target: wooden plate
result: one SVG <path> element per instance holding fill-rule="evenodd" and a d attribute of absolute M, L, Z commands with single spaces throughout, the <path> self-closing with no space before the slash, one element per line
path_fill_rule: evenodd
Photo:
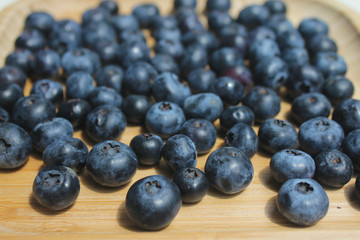
<path fill-rule="evenodd" d="M 354 177 L 347 185 L 340 189 L 326 189 L 330 202 L 330 208 L 325 218 L 314 226 L 306 228 L 298 227 L 286 221 L 278 212 L 275 205 L 275 199 L 279 186 L 272 179 L 268 167 L 270 156 L 258 154 L 252 158 L 255 171 L 255 176 L 250 186 L 243 192 L 237 195 L 227 196 L 213 190 L 198 204 L 184 205 L 175 219 L 166 229 L 154 232 L 145 232 L 135 227 L 124 212 L 124 200 L 129 186 L 138 179 L 151 174 L 163 174 L 171 177 L 171 172 L 163 163 L 155 167 L 140 167 L 130 184 L 120 188 L 111 189 L 101 187 L 93 182 L 85 171 L 81 175 L 81 192 L 75 205 L 65 211 L 53 212 L 38 205 L 31 196 L 33 181 L 42 164 L 40 155 L 32 154 L 26 165 L 20 169 L 12 171 L 0 171 L 0 238 L 45 239 L 53 238 L 64 239 L 121 239 L 128 238 L 141 239 L 221 239 L 225 238 L 300 239 L 308 239 L 314 237 L 333 239 L 346 238 L 344 239 L 358 238 L 360 233 L 360 203 L 354 196 Z M 292 0 L 287 1 L 290 19 L 296 26 L 303 17 L 315 16 L 327 21 L 330 27 L 330 36 L 334 38 L 338 44 L 340 53 L 347 61 L 349 68 L 347 77 L 351 79 L 356 87 L 355 98 L 359 98 L 360 92 L 360 54 L 360 17 L 351 10 L 345 8 L 334 0 Z M 0 13 L 0 58 L 4 59 L 12 50 L 14 41 L 22 29 L 25 16 L 35 10 L 45 10 L 54 15 L 56 19 L 69 18 L 79 20 L 82 12 L 98 4 L 99 0 L 23 0 L 11 5 Z M 119 140 L 128 145 L 133 136 L 140 133 L 140 127 L 127 127 L 125 132 Z M 142 0 L 122 1 L 118 0 L 122 13 L 130 13 L 133 6 L 142 2 L 151 2 Z M 173 0 L 152 0 L 159 5 L 162 14 L 170 13 Z M 260 3 L 260 1 L 234 1 L 231 13 L 236 16 L 241 8 L 251 3 Z M 289 104 L 283 101 L 281 113 L 276 118 L 284 119 L 289 110 Z M 197 168 L 203 169 L 207 155 L 199 157 Z M 223 145 L 223 140 L 218 138 L 215 148 Z M 198 9 L 203 9 L 205 2 L 199 0 Z M 25 89 L 27 95 L 31 86 L 28 82 Z M 76 132 L 74 136 L 82 138 L 82 132 Z M 256 133 L 259 127 L 255 127 Z"/>

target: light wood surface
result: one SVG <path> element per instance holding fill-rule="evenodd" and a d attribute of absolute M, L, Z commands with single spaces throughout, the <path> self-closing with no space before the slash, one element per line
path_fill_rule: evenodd
<path fill-rule="evenodd" d="M 11 171 L 0 171 L 0 239 L 149 239 L 308 239 L 312 238 L 343 239 L 354 239 L 360 236 L 360 202 L 354 196 L 354 177 L 347 185 L 340 189 L 326 189 L 330 202 L 329 210 L 325 218 L 314 226 L 305 228 L 296 226 L 286 221 L 278 212 L 275 205 L 275 197 L 280 186 L 273 181 L 269 171 L 269 155 L 258 153 L 252 159 L 255 171 L 254 179 L 248 188 L 240 194 L 228 196 L 213 190 L 198 204 L 184 204 L 174 221 L 166 228 L 160 231 L 148 232 L 136 228 L 126 215 L 124 208 L 124 200 L 128 189 L 137 179 L 154 174 L 163 174 L 170 177 L 172 171 L 162 162 L 156 167 L 140 167 L 129 185 L 114 189 L 101 187 L 93 182 L 85 171 L 80 175 L 81 191 L 75 205 L 65 211 L 55 212 L 50 211 L 37 204 L 31 195 L 33 181 L 42 164 L 41 156 L 33 153 L 26 165 L 19 169 Z M 288 17 L 297 26 L 301 19 L 305 17 L 316 16 L 328 22 L 330 27 L 330 36 L 335 39 L 339 47 L 339 53 L 346 58 L 349 69 L 347 77 L 351 79 L 356 87 L 355 98 L 360 97 L 360 54 L 360 16 L 334 1 L 288 0 Z M 97 6 L 98 0 L 22 0 L 8 7 L 0 13 L 0 59 L 4 59 L 13 49 L 14 40 L 21 31 L 25 16 L 34 10 L 44 10 L 53 14 L 56 19 L 69 18 L 79 21 L 82 12 L 86 9 Z M 132 137 L 140 133 L 141 128 L 128 126 L 119 141 L 129 144 Z M 118 1 L 122 13 L 129 13 L 136 4 L 151 1 L 138 0 Z M 162 15 L 169 13 L 172 7 L 172 0 L 153 0 L 160 7 Z M 231 12 L 236 17 L 241 8 L 250 3 L 258 3 L 262 1 L 233 1 Z M 290 107 L 288 103 L 282 101 L 281 112 L 276 118 L 285 119 Z M 207 155 L 199 156 L 197 167 L 203 170 Z M 223 145 L 224 139 L 218 138 L 215 148 Z M 199 1 L 198 10 L 203 9 L 205 1 Z M 28 94 L 31 86 L 29 82 L 24 91 Z M 76 132 L 75 137 L 82 138 L 82 132 Z M 258 132 L 258 126 L 253 128 Z"/>

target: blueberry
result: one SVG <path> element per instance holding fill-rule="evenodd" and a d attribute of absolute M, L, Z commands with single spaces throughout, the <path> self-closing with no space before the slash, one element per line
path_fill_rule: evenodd
<path fill-rule="evenodd" d="M 315 57 L 313 61 L 314 61 L 314 66 L 316 66 L 322 73 L 325 78 L 335 75 L 344 75 L 347 71 L 347 65 L 343 57 L 334 52 L 319 52 Z"/>
<path fill-rule="evenodd" d="M 139 29 L 139 23 L 137 19 L 132 15 L 116 15 L 111 18 L 111 23 L 112 25 L 118 33 L 120 33 L 127 30 L 135 30 Z"/>
<path fill-rule="evenodd" d="M 234 20 L 232 16 L 226 11 L 224 11 L 214 10 L 209 13 L 207 17 L 209 30 L 213 31 L 214 33 L 218 34 L 227 26 L 234 22 Z"/>
<path fill-rule="evenodd" d="M 46 166 L 64 166 L 68 167 L 72 169 L 77 173 L 81 172 L 84 167 L 85 167 L 86 161 L 88 154 L 88 149 L 84 142 L 77 138 L 65 138 L 63 139 L 58 139 L 53 142 L 46 147 L 43 153 L 43 160 Z"/>
<path fill-rule="evenodd" d="M 215 84 L 216 80 L 216 76 L 214 72 L 212 70 L 208 69 L 201 68 L 197 68 L 190 72 L 187 79 L 188 84 L 193 92 L 197 93 L 206 92 L 210 92 L 213 85 Z"/>
<path fill-rule="evenodd" d="M 284 120 L 274 119 L 266 119 L 260 126 L 258 133 L 259 146 L 263 149 L 272 154 L 274 154 L 279 151 L 285 149 L 289 149 L 297 147 L 298 136 L 297 132 L 294 126 L 293 126 L 288 122 Z"/>
<path fill-rule="evenodd" d="M 0 69 L 0 85 L 6 84 L 10 84 L 14 83 L 18 85 L 22 88 L 24 88 L 26 81 L 26 76 L 23 71 L 19 68 L 14 66 L 5 66 L 1 68 Z"/>
<path fill-rule="evenodd" d="M 223 104 L 221 98 L 215 94 L 211 93 L 198 93 L 200 94 L 195 94 L 190 96 L 185 99 L 183 107 L 184 111 L 185 114 L 188 119 L 193 118 L 203 118 L 210 121 L 210 122 L 214 122 L 220 116 L 222 111 L 223 111 Z"/>
<path fill-rule="evenodd" d="M 151 91 L 152 86 L 152 82 L 155 81 L 155 80 L 158 75 L 157 70 L 150 64 L 146 62 L 140 61 L 129 66 L 125 72 L 124 81 L 124 86 L 126 90 L 130 93 L 139 94 L 149 94 Z"/>
<path fill-rule="evenodd" d="M 245 106 L 241 105 L 242 106 L 231 106 L 227 108 L 221 113 L 220 118 L 220 126 L 226 131 L 236 124 L 241 122 L 250 125 L 250 126 L 254 124 L 255 115 L 254 114 L 251 109 Z"/>
<path fill-rule="evenodd" d="M 284 183 L 280 189 L 276 199 L 276 204 L 279 211 L 286 219 L 298 225 L 304 226 L 308 226 L 316 224 L 320 220 L 325 216 L 328 210 L 329 206 L 329 201 L 328 197 L 326 193 L 319 183 L 314 180 L 310 179 L 304 179 L 298 178 L 296 179 L 291 179 Z"/>
<path fill-rule="evenodd" d="M 42 153 L 46 147 L 55 141 L 59 139 L 70 138 L 73 136 L 74 130 L 70 122 L 64 118 L 53 118 L 39 123 L 32 129 L 31 133 L 32 141 L 34 148 L 38 151 Z"/>
<path fill-rule="evenodd" d="M 126 68 L 139 61 L 146 61 L 146 62 L 150 61 L 150 50 L 146 44 L 145 42 L 136 40 L 138 41 L 125 42 L 120 45 L 120 61 L 122 66 Z"/>
<path fill-rule="evenodd" d="M 241 83 L 242 83 L 246 91 L 252 87 L 253 83 L 253 77 L 251 72 L 245 65 L 241 63 L 237 63 L 237 64 L 231 67 L 228 67 L 222 70 L 220 74 L 222 76 L 227 76 L 235 79 Z"/>
<path fill-rule="evenodd" d="M 184 47 L 179 39 L 169 39 L 163 38 L 165 39 L 160 39 L 156 44 L 154 48 L 156 54 L 165 54 L 169 55 L 177 61 L 180 61 L 181 58 L 184 53 Z"/>
<path fill-rule="evenodd" d="M 53 29 L 52 30 L 49 39 L 49 43 L 48 43 L 51 48 L 52 49 L 56 51 L 61 55 L 62 55 L 66 52 L 71 49 L 75 49 L 81 47 L 82 43 L 81 36 L 82 38 L 82 29 L 80 25 L 74 21 L 69 19 L 65 19 L 56 22 Z"/>
<path fill-rule="evenodd" d="M 326 79 L 322 87 L 322 92 L 329 100 L 334 106 L 341 103 L 343 101 L 352 97 L 354 92 L 354 87 L 352 82 L 347 78 L 343 76 L 339 75 L 337 76 L 332 76 Z"/>
<path fill-rule="evenodd" d="M 253 166 L 251 162 L 247 156 L 240 150 L 236 148 L 232 147 L 221 147 L 211 153 L 207 159 L 205 166 L 205 173 L 211 185 L 213 186 L 221 192 L 227 194 L 233 194 L 238 193 L 242 191 L 249 186 L 253 178 L 254 172 Z"/>
<path fill-rule="evenodd" d="M 175 172 L 173 177 L 173 181 L 179 188 L 181 192 L 182 198 L 183 203 L 195 203 L 200 201 L 207 193 L 209 189 L 209 182 L 205 174 L 200 170 L 196 168 L 185 168 Z"/>
<path fill-rule="evenodd" d="M 282 51 L 289 48 L 305 48 L 305 42 L 300 33 L 295 29 L 296 30 L 285 32 L 276 38 L 279 46 Z"/>
<path fill-rule="evenodd" d="M 235 66 L 237 63 L 242 62 L 242 57 L 240 53 L 234 48 L 226 47 L 222 47 L 224 48 L 220 48 L 212 53 L 210 60 L 210 66 L 211 68 L 214 72 L 219 73 L 225 69 L 231 67 Z"/>
<path fill-rule="evenodd" d="M 49 78 L 53 79 L 57 77 L 60 67 L 60 57 L 56 51 L 49 49 L 45 49 L 37 52 L 37 54 L 35 60 L 34 68 L 32 73 L 34 78 L 36 79 Z"/>
<path fill-rule="evenodd" d="M 255 40 L 250 44 L 249 51 L 249 58 L 252 65 L 256 66 L 256 64 L 262 60 L 267 58 L 280 57 L 281 53 L 278 45 L 275 40 L 274 40 L 266 38 L 263 39 Z"/>
<path fill-rule="evenodd" d="M 206 11 L 210 12 L 215 10 L 222 11 L 228 11 L 230 9 L 231 5 L 231 1 L 229 0 L 207 0 L 206 5 Z"/>
<path fill-rule="evenodd" d="M 110 64 L 117 64 L 120 60 L 119 51 L 120 53 L 120 46 L 117 42 L 108 40 L 99 40 L 97 43 L 96 41 L 92 47 L 92 48 L 98 55 L 103 65 Z"/>
<path fill-rule="evenodd" d="M 201 45 L 196 43 L 195 44 L 188 46 L 185 50 L 179 65 L 180 67 L 180 74 L 185 77 L 193 70 L 197 69 L 198 68 L 202 68 L 206 67 L 208 61 L 207 57 L 207 53 L 205 48 Z"/>
<path fill-rule="evenodd" d="M 105 22 L 101 21 L 102 22 L 92 22 L 83 27 L 82 32 L 82 36 L 83 46 L 84 46 L 90 49 L 96 49 L 96 47 L 99 43 L 100 42 L 107 42 L 111 43 L 116 42 L 117 38 L 117 35 L 115 30 L 110 23 Z"/>
<path fill-rule="evenodd" d="M 175 16 L 171 14 L 169 15 L 164 16 L 160 15 L 156 16 L 153 23 L 152 24 L 152 31 L 155 31 L 161 29 L 173 30 L 178 29 L 178 22 Z M 191 1 L 193 0 L 189 0 Z M 175 2 L 174 3 L 175 5 Z"/>
<path fill-rule="evenodd" d="M 227 32 L 226 30 L 230 28 L 231 25 L 235 25 L 236 24 L 231 24 L 225 27 L 224 27 L 220 33 L 220 38 L 221 46 L 224 47 L 232 47 L 238 50 L 243 58 L 247 57 L 249 44 L 247 37 L 238 32 Z M 241 26 L 240 23 L 239 26 Z"/>
<path fill-rule="evenodd" d="M 312 118 L 317 117 L 329 117 L 331 110 L 331 104 L 327 98 L 323 94 L 314 92 L 312 93 L 306 93 L 297 97 L 292 101 L 291 106 L 291 116 L 300 124 Z"/>
<path fill-rule="evenodd" d="M 4 109 L 1 107 L 0 108 L 0 124 L 2 123 L 9 122 L 10 118 L 10 116 L 8 112 Z"/>
<path fill-rule="evenodd" d="M 74 129 L 82 128 L 84 125 L 87 114 L 92 110 L 91 106 L 86 100 L 82 99 L 72 99 L 65 101 L 59 106 L 57 116 L 60 117 L 64 118 L 71 122 L 72 125 Z"/>
<path fill-rule="evenodd" d="M 164 228 L 171 223 L 180 210 L 182 204 L 180 191 L 176 184 L 162 175 L 153 175 L 141 179 L 135 182 L 130 188 L 126 196 L 125 205 L 125 209 L 130 219 L 139 227 L 146 230 L 158 230 Z"/>
<path fill-rule="evenodd" d="M 154 165 L 158 163 L 160 161 L 161 157 L 161 151 L 164 144 L 164 143 L 160 136 L 157 135 L 152 133 L 143 133 L 132 138 L 131 143 L 130 141 L 130 146 L 136 154 L 139 163 L 145 165 Z"/>
<path fill-rule="evenodd" d="M 270 39 L 276 41 L 276 35 L 274 31 L 270 28 L 265 26 L 260 26 L 250 31 L 249 36 L 250 40 L 254 40 L 252 41 L 263 39 Z"/>
<path fill-rule="evenodd" d="M 29 76 L 31 75 L 34 68 L 35 60 L 35 56 L 30 50 L 26 49 L 21 49 L 17 48 L 8 55 L 5 60 L 6 65 L 15 66 L 19 68 L 26 74 Z"/>
<path fill-rule="evenodd" d="M 88 9 L 82 13 L 81 20 L 81 22 L 83 26 L 84 27 L 89 24 L 102 22 L 106 22 L 110 21 L 110 19 L 111 15 L 109 10 L 105 8 L 101 7 L 95 7 L 97 8 L 92 8 Z"/>
<path fill-rule="evenodd" d="M 197 4 L 197 1 L 195 0 L 174 0 L 174 7 L 173 5 L 174 10 L 176 10 L 182 8 L 191 8 L 195 9 Z"/>
<path fill-rule="evenodd" d="M 75 72 L 73 73 L 67 78 L 66 83 L 66 98 L 69 99 L 73 99 L 78 98 L 83 99 L 87 99 L 88 95 L 95 89 L 94 81 L 92 77 L 88 72 L 80 71 L 79 72 Z"/>
<path fill-rule="evenodd" d="M 314 36 L 309 39 L 307 44 L 307 48 L 311 56 L 315 57 L 318 53 L 323 52 L 337 52 L 337 46 L 334 40 L 329 37 L 329 36 L 321 34 L 319 34 Z"/>
<path fill-rule="evenodd" d="M 176 12 L 177 16 L 178 23 L 179 27 L 183 34 L 189 31 L 198 30 L 205 30 L 205 29 L 200 20 L 194 9 L 191 9 L 187 8 L 189 9 L 185 9 L 181 12 L 180 10 Z M 184 15 L 184 12 L 188 12 L 186 13 Z"/>
<path fill-rule="evenodd" d="M 34 83 L 30 93 L 33 94 L 38 94 L 42 96 L 46 99 L 52 102 L 55 106 L 59 106 L 62 102 L 64 98 L 64 96 L 63 87 L 61 83 L 47 79 L 44 79 L 37 81 Z"/>
<path fill-rule="evenodd" d="M 49 167 L 45 167 L 40 170 L 35 179 L 33 185 L 33 195 L 37 202 L 47 208 L 54 210 L 61 210 L 73 205 L 77 198 L 79 194 L 80 190 L 80 183 L 77 174 L 70 168 L 63 166 L 53 166 Z"/>
<path fill-rule="evenodd" d="M 86 117 L 85 126 L 85 130 L 87 134 L 93 141 L 98 142 L 109 140 L 115 140 L 119 138 L 125 129 L 127 123 L 125 115 L 123 114 L 121 110 L 111 105 L 101 105 L 90 112 Z"/>
<path fill-rule="evenodd" d="M 343 153 L 338 150 L 330 150 L 328 151 L 324 151 L 317 155 L 315 159 L 316 169 L 314 178 L 320 183 L 332 187 L 339 188 L 343 186 L 351 180 L 353 173 L 353 167 L 351 159 L 347 155 Z"/>
<path fill-rule="evenodd" d="M 247 6 L 241 10 L 238 16 L 237 21 L 242 24 L 246 26 L 248 29 L 252 29 L 259 26 L 264 24 L 268 19 L 270 17 L 270 13 L 268 9 L 268 8 L 265 7 L 260 5 L 254 4 Z"/>
<path fill-rule="evenodd" d="M 360 128 L 360 100 L 350 98 L 345 100 L 336 106 L 335 105 L 334 110 L 332 114 L 332 120 L 336 121 L 337 123 L 341 125 L 346 135 L 347 134 L 356 129 Z"/>
<path fill-rule="evenodd" d="M 25 164 L 31 152 L 32 146 L 32 141 L 30 136 L 24 129 L 17 125 L 9 122 L 5 122 L 0 124 L 0 169 L 13 169 L 21 166 Z"/>
<path fill-rule="evenodd" d="M 181 107 L 184 103 L 185 99 L 187 99 L 191 94 L 190 88 L 179 80 L 179 78 L 176 74 L 172 73 L 165 72 L 165 73 L 160 74 L 154 79 L 152 87 L 152 92 L 154 97 L 156 101 L 169 101 L 177 104 Z"/>
<path fill-rule="evenodd" d="M 289 75 L 288 68 L 286 62 L 281 59 L 282 58 L 277 57 L 274 57 L 270 58 L 266 58 L 258 62 L 255 68 L 254 74 L 255 84 L 265 86 L 277 91 L 285 84 L 288 79 Z"/>
<path fill-rule="evenodd" d="M 18 48 L 23 48 L 28 49 L 33 52 L 35 53 L 40 50 L 45 49 L 47 42 L 45 37 L 42 32 L 36 29 L 24 29 L 22 33 L 19 35 L 15 41 L 15 47 Z"/>
<path fill-rule="evenodd" d="M 99 5 L 100 8 L 103 8 L 110 12 L 111 15 L 116 15 L 119 11 L 119 7 L 117 3 L 118 2 L 116 2 L 112 0 L 102 0 Z"/>
<path fill-rule="evenodd" d="M 280 111 L 280 99 L 276 92 L 269 88 L 261 86 L 256 86 L 249 91 L 245 96 L 243 100 L 243 104 L 252 110 L 255 116 L 255 121 L 260 123 L 264 121 L 269 118 L 275 117 Z"/>
<path fill-rule="evenodd" d="M 127 96 L 124 100 L 122 104 L 122 109 L 128 121 L 133 123 L 142 124 L 144 123 L 145 117 L 147 112 L 150 108 L 152 105 L 151 99 L 144 95 L 140 95 L 132 94 Z"/>
<path fill-rule="evenodd" d="M 121 92 L 124 75 L 123 69 L 119 66 L 109 64 L 111 65 L 106 65 L 99 69 L 97 73 L 95 78 L 97 86 L 104 86 L 112 88 L 119 92 Z"/>
<path fill-rule="evenodd" d="M 153 66 L 159 73 L 170 72 L 178 75 L 180 72 L 179 67 L 177 63 L 173 58 L 171 55 L 159 53 L 160 54 L 155 54 L 155 56 L 151 59 L 151 63 Z"/>
<path fill-rule="evenodd" d="M 154 18 L 160 14 L 157 6 L 153 4 L 143 4 L 135 6 L 135 7 L 132 12 L 132 15 L 137 18 L 141 28 L 150 28 L 152 25 Z"/>
<path fill-rule="evenodd" d="M 284 149 L 272 155 L 270 162 L 270 167 L 271 173 L 274 179 L 279 183 L 283 183 L 290 179 L 299 178 L 312 178 L 315 173 L 315 164 L 313 158 L 308 154 L 302 151 L 294 149 Z"/>
<path fill-rule="evenodd" d="M 63 69 L 63 74 L 66 76 L 71 75 L 71 74 L 79 71 L 83 71 L 88 73 L 92 75 L 97 71 L 100 66 L 100 59 L 98 55 L 94 52 L 91 50 L 84 48 L 75 48 L 70 50 L 69 50 L 62 55 L 61 61 L 61 65 Z"/>
<path fill-rule="evenodd" d="M 10 83 L 12 84 L 0 84 L 0 107 L 4 108 L 6 110 L 10 113 L 17 100 L 23 97 L 24 97 L 24 95 L 23 91 L 20 86 L 14 83 Z"/>
<path fill-rule="evenodd" d="M 299 47 L 301 48 L 292 48 L 284 49 L 282 52 L 282 58 L 287 64 L 290 71 L 292 71 L 297 68 L 303 65 L 309 64 L 309 56 L 307 51 L 305 48 Z"/>
<path fill-rule="evenodd" d="M 56 110 L 54 105 L 48 100 L 39 95 L 34 94 L 29 96 L 21 98 L 17 101 L 12 110 L 11 117 L 12 121 L 25 129 L 25 130 L 30 132 L 37 124 L 41 122 L 56 117 Z"/>
<path fill-rule="evenodd" d="M 221 77 L 216 80 L 216 81 L 213 86 L 213 92 L 217 95 L 222 99 L 223 103 L 230 105 L 237 105 L 242 100 L 244 93 L 244 88 L 242 84 L 238 81 L 232 78 L 228 77 Z"/>
<path fill-rule="evenodd" d="M 103 86 L 98 86 L 100 87 L 95 87 L 89 94 L 87 97 L 88 101 L 94 108 L 103 105 L 111 105 L 115 107 L 120 108 L 122 104 L 122 97 L 115 89 Z"/>
<path fill-rule="evenodd" d="M 317 117 L 306 121 L 300 126 L 299 133 L 299 141 L 301 149 L 313 156 L 315 156 L 322 151 L 335 149 L 339 149 L 341 145 L 344 138 L 344 132 L 341 126 L 336 122 L 327 118 L 323 117 Z"/>
<path fill-rule="evenodd" d="M 188 136 L 181 134 L 176 134 L 169 138 L 164 145 L 162 149 L 161 154 L 164 159 L 169 166 L 176 171 L 188 167 L 195 167 L 197 163 L 197 152 L 195 144 Z"/>
<path fill-rule="evenodd" d="M 226 146 L 235 147 L 239 149 L 249 158 L 250 158 L 257 152 L 258 148 L 258 139 L 256 134 L 250 125 L 241 122 L 236 124 L 227 131 L 225 137 L 225 144 Z"/>
<path fill-rule="evenodd" d="M 266 2 L 265 0 L 264 6 L 267 8 L 271 15 L 280 14 L 281 14 L 285 15 L 287 11 L 287 8 L 285 3 L 281 0 L 267 0 Z"/>
<path fill-rule="evenodd" d="M 181 38 L 183 45 L 187 47 L 194 44 L 197 44 L 203 47 L 207 52 L 208 53 L 210 53 L 219 47 L 219 43 L 217 39 L 215 34 L 211 32 L 203 30 L 193 30 L 195 31 L 190 31 L 184 34 Z"/>
<path fill-rule="evenodd" d="M 357 198 L 360 199 L 360 179 L 359 174 L 357 178 L 356 176 L 355 186 L 355 190 L 354 191 Z"/>
<path fill-rule="evenodd" d="M 87 158 L 86 167 L 90 174 L 93 179 L 98 183 L 104 186 L 112 187 L 116 187 L 121 186 L 129 182 L 135 174 L 138 164 L 137 158 L 135 153 L 130 147 L 123 143 L 116 141 L 111 140 L 107 140 L 96 144 L 90 151 Z"/>
<path fill-rule="evenodd" d="M 117 35 L 117 38 L 119 43 L 125 43 L 129 44 L 133 42 L 135 42 L 146 43 L 146 39 L 143 33 L 140 29 L 137 29 L 133 30 L 125 30 L 121 32 Z M 145 45 L 144 48 L 145 50 Z"/>
<path fill-rule="evenodd" d="M 355 171 L 359 171 L 360 169 L 360 129 L 357 129 L 352 131 L 347 135 L 342 144 L 342 150 L 352 161 L 353 167 Z"/>
<path fill-rule="evenodd" d="M 181 133 L 187 136 L 195 143 L 196 149 L 198 154 L 204 154 L 210 151 L 211 149 L 215 144 L 217 135 L 216 130 L 213 124 L 207 120 L 205 119 L 192 119 L 188 120 L 183 124 L 181 129 Z"/>
<path fill-rule="evenodd" d="M 150 108 L 146 114 L 145 121 L 146 128 L 150 131 L 164 138 L 168 138 L 173 135 L 179 132 L 183 123 L 185 122 L 185 116 L 183 111 L 177 104 L 170 102 L 158 102 Z"/>
<path fill-rule="evenodd" d="M 305 39 L 309 39 L 315 35 L 319 34 L 326 35 L 328 34 L 329 30 L 329 29 L 326 23 L 322 20 L 318 18 L 314 17 L 312 18 L 306 18 L 301 21 L 299 25 L 298 29 L 301 34 Z"/>
<path fill-rule="evenodd" d="M 30 29 L 36 29 L 40 31 L 46 36 L 48 36 L 53 28 L 55 23 L 55 20 L 53 16 L 46 12 L 40 11 L 30 13 L 26 18 L 25 21 L 25 28 Z"/>

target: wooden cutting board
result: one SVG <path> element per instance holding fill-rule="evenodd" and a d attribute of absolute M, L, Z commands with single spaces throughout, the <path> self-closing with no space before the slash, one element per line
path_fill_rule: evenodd
<path fill-rule="evenodd" d="M 341 189 L 326 189 L 330 202 L 329 210 L 325 218 L 314 226 L 305 228 L 296 226 L 286 221 L 278 212 L 275 205 L 275 197 L 280 186 L 273 181 L 268 167 L 270 156 L 259 152 L 252 159 L 255 171 L 254 179 L 248 188 L 240 194 L 228 196 L 211 189 L 209 193 L 199 204 L 184 204 L 174 221 L 166 228 L 160 231 L 150 232 L 140 230 L 129 220 L 124 210 L 124 200 L 128 189 L 137 179 L 154 174 L 162 174 L 171 177 L 171 172 L 163 162 L 154 167 L 140 167 L 129 185 L 118 188 L 104 188 L 93 182 L 85 171 L 80 175 L 81 191 L 75 205 L 65 211 L 53 212 L 46 209 L 36 203 L 31 194 L 33 181 L 42 164 L 41 155 L 32 154 L 26 165 L 19 169 L 11 171 L 0 171 L 0 239 L 128 239 L 241 239 L 307 239 L 313 238 L 341 239 L 358 239 L 360 232 L 360 201 L 355 198 L 354 193 L 355 177 Z M 355 98 L 360 98 L 360 19 L 359 15 L 333 0 L 287 0 L 289 18 L 297 26 L 301 19 L 305 17 L 316 16 L 328 22 L 330 27 L 330 36 L 336 40 L 341 55 L 345 57 L 349 67 L 347 77 L 351 79 L 356 87 Z M 12 50 L 14 41 L 21 31 L 26 15 L 35 10 L 44 10 L 53 14 L 56 19 L 69 18 L 79 21 L 83 11 L 98 4 L 99 0 L 21 0 L 0 12 L 0 59 L 4 59 Z M 121 13 L 130 13 L 132 8 L 137 4 L 151 1 L 137 0 L 118 0 Z M 131 138 L 141 132 L 140 127 L 127 127 L 119 141 L 129 144 Z M 252 3 L 260 3 L 262 1 L 234 0 L 231 12 L 235 17 L 244 6 Z M 172 7 L 172 0 L 152 0 L 160 7 L 162 15 L 169 13 Z M 282 101 L 281 112 L 276 118 L 285 119 L 290 107 L 288 103 Z M 197 167 L 203 170 L 207 155 L 199 157 Z M 215 148 L 223 145 L 225 140 L 218 138 Z M 199 1 L 198 7 L 199 13 L 204 7 L 205 1 Z M 29 94 L 31 84 L 27 83 L 24 93 Z M 84 138 L 80 131 L 75 133 L 75 137 Z M 259 131 L 256 125 L 255 132 Z M 86 141 L 90 149 L 90 144 Z"/>

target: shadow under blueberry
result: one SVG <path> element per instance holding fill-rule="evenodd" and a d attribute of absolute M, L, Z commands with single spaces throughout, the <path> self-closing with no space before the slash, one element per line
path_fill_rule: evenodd
<path fill-rule="evenodd" d="M 294 126 L 294 127 L 299 128 L 301 124 L 299 124 L 299 123 L 294 117 L 291 112 L 292 111 L 288 111 L 285 115 L 285 119 Z"/>
<path fill-rule="evenodd" d="M 16 168 L 8 169 L 0 169 L 0 174 L 11 174 L 15 172 L 20 171 L 27 163 L 26 161 L 24 164 Z M 29 161 L 28 159 L 27 161 Z"/>
<path fill-rule="evenodd" d="M 260 146 L 258 146 L 258 149 L 256 154 L 257 154 L 262 157 L 267 158 L 270 160 L 273 155 L 273 154 L 270 153 L 265 150 Z"/>
<path fill-rule="evenodd" d="M 355 193 L 355 182 L 347 184 L 344 188 L 344 192 L 345 198 L 349 204 L 350 206 L 359 211 L 360 211 L 360 201 L 357 197 Z M 352 178 L 351 182 L 353 180 Z"/>
<path fill-rule="evenodd" d="M 41 153 L 38 151 L 34 149 L 34 146 L 33 148 L 30 155 L 31 158 L 39 161 L 42 161 L 42 153 Z"/>
<path fill-rule="evenodd" d="M 84 169 L 79 177 L 81 181 L 82 186 L 84 186 L 93 191 L 101 193 L 112 193 L 118 191 L 122 189 L 130 183 L 127 183 L 121 186 L 115 187 L 110 187 L 101 185 L 94 180 L 92 178 L 89 173 L 86 169 Z"/>
<path fill-rule="evenodd" d="M 81 133 L 81 138 L 86 145 L 89 146 L 93 147 L 96 143 L 95 141 L 91 140 L 91 139 L 88 135 L 85 130 L 82 130 Z"/>
<path fill-rule="evenodd" d="M 259 172 L 258 177 L 258 178 L 263 185 L 269 189 L 275 192 L 278 192 L 281 186 L 281 184 L 276 181 L 273 177 L 271 173 L 271 171 L 269 167 L 265 167 Z"/>
<path fill-rule="evenodd" d="M 170 179 L 174 178 L 173 177 L 174 172 L 171 168 L 162 157 L 156 166 L 155 164 L 155 168 L 154 168 L 157 174 L 162 175 Z"/>
<path fill-rule="evenodd" d="M 32 209 L 41 214 L 49 216 L 53 216 L 61 214 L 71 209 L 73 205 L 70 206 L 64 209 L 60 210 L 54 210 L 47 208 L 43 206 L 39 203 L 37 201 L 32 194 L 30 194 L 28 199 L 29 205 L 30 205 Z"/>
<path fill-rule="evenodd" d="M 122 202 L 119 207 L 118 209 L 117 216 L 117 221 L 119 226 L 131 231 L 136 232 L 147 232 L 147 231 L 136 226 L 136 225 L 129 217 L 126 212 L 125 207 L 125 202 Z"/>
<path fill-rule="evenodd" d="M 221 199 L 230 199 L 238 196 L 243 192 L 247 190 L 245 189 L 242 191 L 238 193 L 230 194 L 226 194 L 221 192 L 214 187 L 212 186 L 210 186 L 209 190 L 207 194 L 207 195 Z"/>

